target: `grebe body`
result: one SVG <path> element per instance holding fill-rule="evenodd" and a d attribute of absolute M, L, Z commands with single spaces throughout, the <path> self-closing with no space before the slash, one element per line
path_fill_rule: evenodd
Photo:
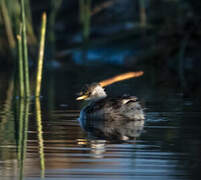
<path fill-rule="evenodd" d="M 131 120 L 144 120 L 145 118 L 144 112 L 136 96 L 124 96 L 117 98 L 113 98 L 107 97 L 103 87 L 98 83 L 94 83 L 91 85 L 87 85 L 84 89 L 80 94 L 81 96 L 76 99 L 79 100 L 84 99 L 89 101 L 88 105 L 87 105 L 81 110 L 80 114 L 80 118 L 91 119 L 106 119 L 109 121 L 113 121 L 121 119 L 126 121 Z"/>

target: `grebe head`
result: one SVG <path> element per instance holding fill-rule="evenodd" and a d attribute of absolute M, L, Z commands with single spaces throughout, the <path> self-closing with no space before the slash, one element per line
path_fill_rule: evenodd
<path fill-rule="evenodd" d="M 79 94 L 79 97 L 75 99 L 78 100 L 97 100 L 103 98 L 105 98 L 107 96 L 106 92 L 105 92 L 103 87 L 98 83 L 92 83 L 94 84 L 86 85 L 83 89 Z"/>

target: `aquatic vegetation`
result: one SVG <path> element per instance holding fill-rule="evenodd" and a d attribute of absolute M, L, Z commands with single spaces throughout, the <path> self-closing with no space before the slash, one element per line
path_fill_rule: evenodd
<path fill-rule="evenodd" d="M 80 13 L 79 11 L 80 15 L 80 22 L 82 25 L 83 40 L 86 41 L 89 39 L 90 31 L 91 15 L 91 0 L 79 0 L 79 4 L 80 2 L 79 6 L 80 10 L 79 8 Z"/>
<path fill-rule="evenodd" d="M 1 29 L 0 33 L 1 37 L 0 40 L 1 44 L 0 49 L 1 57 L 2 55 L 6 56 L 11 57 L 14 59 L 17 51 L 17 41 L 15 37 L 19 32 L 19 24 L 21 21 L 21 1 L 15 0 L 2 0 L 0 3 L 0 11 L 1 9 L 0 18 L 0 25 Z M 24 9 L 26 16 L 25 15 L 26 24 L 28 39 L 28 44 L 30 44 L 35 45 L 36 41 L 36 39 L 33 28 L 32 22 L 31 9 L 29 0 L 25 0 L 24 3 Z M 8 61 L 12 64 L 14 62 Z"/>
<path fill-rule="evenodd" d="M 186 1 L 174 0 L 168 1 L 160 0 L 144 1 L 146 0 L 134 1 L 130 0 L 122 1 L 115 1 L 111 0 L 105 1 L 80 0 L 76 1 L 65 1 L 61 0 L 57 1 L 51 0 L 50 3 L 37 1 L 24 0 L 27 42 L 28 49 L 27 51 L 30 62 L 35 68 L 35 61 L 37 54 L 37 48 L 36 43 L 38 42 L 35 33 L 39 31 L 38 24 L 38 18 L 43 10 L 48 11 L 48 33 L 47 40 L 48 56 L 47 61 L 56 56 L 55 60 L 68 57 L 71 61 L 64 61 L 70 64 L 76 64 L 77 58 L 81 63 L 86 65 L 90 58 L 94 58 L 98 59 L 100 63 L 104 62 L 102 56 L 90 54 L 90 48 L 102 47 L 97 52 L 104 55 L 104 48 L 108 49 L 113 45 L 120 45 L 127 50 L 124 44 L 132 48 L 132 55 L 128 54 L 129 57 L 122 57 L 120 65 L 126 65 L 126 67 L 135 69 L 136 65 L 153 67 L 160 71 L 158 77 L 164 77 L 164 83 L 167 83 L 167 78 L 181 76 L 178 79 L 180 86 L 184 86 L 189 87 L 194 85 L 200 89 L 199 80 L 200 74 L 198 66 L 200 67 L 199 60 L 201 56 L 199 52 L 200 36 L 200 25 L 199 21 L 200 13 L 199 9 L 200 5 L 200 1 Z M 0 55 L 4 58 L 0 58 L 0 63 L 16 65 L 16 55 L 19 50 L 17 47 L 19 37 L 15 36 L 20 34 L 21 12 L 21 1 L 17 0 L 2 0 L 0 3 Z M 110 56 L 113 61 L 108 62 L 108 53 L 106 56 L 107 62 L 114 64 L 119 61 L 115 54 L 111 51 Z M 183 42 L 186 36 L 189 36 L 187 47 L 182 49 Z M 165 69 L 170 72 L 170 75 L 163 75 L 164 71 L 160 69 Z M 23 88 L 29 91 L 28 82 Z M 184 66 L 183 70 L 179 69 L 178 63 Z M 27 55 L 25 50 L 22 56 Z M 22 43 L 24 42 L 23 36 L 21 37 Z M 178 56 L 179 51 L 181 51 L 180 58 Z M 172 71 L 176 73 L 171 76 Z M 28 77 L 23 80 L 27 82 Z M 59 53 L 63 51 L 67 53 Z M 92 63 L 98 64 L 96 61 Z M 182 80 L 186 80 L 186 84 Z M 191 58 L 191 61 L 186 60 Z"/>
<path fill-rule="evenodd" d="M 28 52 L 27 46 L 26 31 L 25 13 L 24 10 L 24 2 L 23 0 L 21 1 L 22 17 L 22 22 L 19 26 L 20 30 L 19 29 L 19 34 L 17 35 L 18 47 L 18 60 L 19 84 L 19 91 L 20 97 L 29 97 L 30 95 L 30 90 L 29 71 Z M 40 41 L 40 45 L 38 55 L 37 78 L 36 76 L 36 86 L 35 95 L 38 96 L 40 95 L 41 84 L 42 78 L 42 73 L 43 61 L 45 44 L 46 24 L 47 19 L 46 14 L 47 13 L 43 13 L 42 17 L 41 34 Z"/>
<path fill-rule="evenodd" d="M 28 56 L 27 39 L 26 23 L 25 14 L 25 7 L 24 0 L 21 0 L 21 13 L 22 29 L 22 54 L 24 65 L 24 74 L 25 90 L 25 96 L 28 97 L 30 96 L 30 92 L 29 77 L 29 67 Z"/>
<path fill-rule="evenodd" d="M 20 33 L 21 34 L 17 35 L 18 47 L 18 65 L 19 81 L 19 91 L 20 91 L 19 93 L 20 97 L 24 97 L 25 96 L 24 93 L 25 93 L 24 86 L 24 69 L 23 64 L 22 49 L 22 34 L 20 29 Z"/>
<path fill-rule="evenodd" d="M 42 72 L 43 64 L 44 54 L 45 42 L 46 26 L 46 22 L 47 16 L 46 18 L 46 13 L 43 13 L 42 17 L 41 34 L 40 41 L 40 45 L 38 55 L 38 64 L 37 68 L 36 85 L 35 95 L 36 97 L 40 96 L 41 85 L 42 77 Z"/>
<path fill-rule="evenodd" d="M 146 7 L 145 8 L 146 5 L 145 0 L 140 0 L 140 23 L 141 27 L 145 27 L 147 24 L 147 20 Z"/>

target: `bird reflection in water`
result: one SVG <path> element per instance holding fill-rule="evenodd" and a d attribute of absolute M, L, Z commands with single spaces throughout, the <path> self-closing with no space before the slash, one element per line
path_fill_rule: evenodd
<path fill-rule="evenodd" d="M 88 134 L 89 138 L 115 140 L 124 140 L 122 141 L 129 140 L 134 140 L 138 137 L 139 137 L 143 130 L 144 126 L 144 119 L 140 120 L 129 120 L 125 121 L 125 119 L 112 120 L 104 119 L 95 119 L 79 118 L 79 121 L 81 126 Z"/>
<path fill-rule="evenodd" d="M 92 153 L 94 158 L 103 158 L 104 154 L 105 154 L 107 145 L 107 141 L 115 142 L 119 141 L 124 142 L 128 142 L 134 144 L 135 144 L 136 140 L 141 134 L 143 132 L 144 124 L 144 120 L 132 121 L 126 121 L 122 120 L 114 121 L 109 121 L 105 119 L 91 119 L 79 118 L 80 125 L 83 129 L 83 130 L 87 132 L 88 136 L 88 140 L 85 145 L 89 145 L 90 147 L 91 155 Z"/>

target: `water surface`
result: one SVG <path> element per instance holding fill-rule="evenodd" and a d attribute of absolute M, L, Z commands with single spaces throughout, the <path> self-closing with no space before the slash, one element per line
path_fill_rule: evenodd
<path fill-rule="evenodd" d="M 139 96 L 146 108 L 146 118 L 145 123 L 140 125 L 138 129 L 133 128 L 133 138 L 128 140 L 123 140 L 104 138 L 93 132 L 88 132 L 80 126 L 78 119 L 80 110 L 85 103 L 75 102 L 75 94 L 84 83 L 93 81 L 93 77 L 90 79 L 86 78 L 81 82 L 82 77 L 75 75 L 73 80 L 66 80 L 64 85 L 64 78 L 72 76 L 71 72 L 64 72 L 56 75 L 46 81 L 44 92 L 49 92 L 40 101 L 30 100 L 31 101 L 20 100 L 13 95 L 13 82 L 9 80 L 7 85 L 0 92 L 5 94 L 0 99 L 0 173 L 2 180 L 24 179 L 26 180 L 47 179 L 136 179 L 140 180 L 153 179 L 173 180 L 200 179 L 200 175 L 201 123 L 200 119 L 201 115 L 199 103 L 191 99 L 183 99 L 179 93 L 168 89 L 158 89 L 154 88 L 145 80 L 131 80 L 117 84 L 108 88 L 109 93 L 113 95 L 121 94 L 124 92 Z M 95 79 L 105 78 L 106 75 L 96 75 Z M 82 72 L 90 77 L 91 72 Z"/>

